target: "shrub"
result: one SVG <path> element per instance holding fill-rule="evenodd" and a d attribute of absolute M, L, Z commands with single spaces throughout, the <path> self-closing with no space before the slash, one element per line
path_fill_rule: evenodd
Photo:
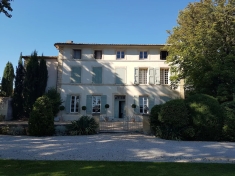
<path fill-rule="evenodd" d="M 161 123 L 160 122 L 158 119 L 159 114 L 162 106 L 160 103 L 159 105 L 155 105 L 151 110 L 150 121 L 150 126 L 153 134 L 157 136 L 159 136 L 158 132 L 160 131 L 156 129 L 160 128 L 159 127 Z"/>
<path fill-rule="evenodd" d="M 69 127 L 69 133 L 72 135 L 82 135 L 86 134 L 87 135 L 91 134 L 95 134 L 98 127 L 98 125 L 95 121 L 93 117 L 85 116 L 81 116 L 79 120 L 74 121 L 70 122 L 72 123 Z"/>
<path fill-rule="evenodd" d="M 44 96 L 38 98 L 35 102 L 33 106 L 33 108 L 30 114 L 30 117 L 28 123 L 28 130 L 30 135 L 37 136 L 42 136 L 53 135 L 54 131 L 54 119 L 52 111 L 52 106 L 48 97 L 44 95 Z"/>
<path fill-rule="evenodd" d="M 159 129 L 158 127 L 158 132 L 161 136 L 159 137 L 166 139 L 182 139 L 190 137 L 191 136 L 184 136 L 188 134 L 184 132 L 188 129 L 189 123 L 188 112 L 184 100 L 180 99 L 177 99 L 169 101 L 162 105 L 161 109 L 159 113 L 158 119 L 160 122 Z"/>
<path fill-rule="evenodd" d="M 0 134 L 8 135 L 11 134 L 11 131 L 9 126 L 7 124 L 6 126 L 2 126 L 0 132 Z"/>
<path fill-rule="evenodd" d="M 12 135 L 25 135 L 26 134 L 25 131 L 24 127 L 20 126 L 15 126 L 17 127 L 11 127 L 10 130 Z"/>
<path fill-rule="evenodd" d="M 60 107 L 62 103 L 62 100 L 60 95 L 55 88 L 51 88 L 47 91 L 46 96 L 50 99 L 51 105 L 52 103 L 52 109 L 53 115 L 55 118 L 60 110 Z"/>
<path fill-rule="evenodd" d="M 68 131 L 69 130 L 65 127 L 67 126 L 63 126 L 61 124 L 60 126 L 56 126 L 55 129 L 55 135 L 58 136 L 62 136 L 67 135 Z"/>
<path fill-rule="evenodd" d="M 234 141 L 235 141 L 235 102 L 233 101 L 231 102 L 226 102 L 222 104 L 221 105 L 224 110 L 225 116 L 223 126 L 223 140 Z"/>
<path fill-rule="evenodd" d="M 223 118 L 224 116 L 222 107 L 220 106 L 218 102 L 215 98 L 208 95 L 202 94 L 196 94 L 188 97 L 186 100 L 187 107 L 189 111 L 190 119 L 191 117 L 190 122 L 195 130 L 195 139 L 198 140 L 212 140 L 212 141 L 221 139 L 223 122 Z"/>

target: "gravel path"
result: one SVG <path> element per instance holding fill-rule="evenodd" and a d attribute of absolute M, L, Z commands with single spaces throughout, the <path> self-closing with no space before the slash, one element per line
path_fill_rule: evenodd
<path fill-rule="evenodd" d="M 140 134 L 111 133 L 109 134 L 101 134 L 86 136 L 64 136 L 42 137 L 18 136 L 10 136 L 0 135 L 0 158 L 5 159 L 42 160 L 91 160 L 98 161 L 96 160 L 109 161 L 126 161 L 171 162 L 203 162 L 226 163 L 235 163 L 235 143 L 229 142 L 195 142 L 173 141 L 159 139 L 152 136 L 148 136 Z"/>

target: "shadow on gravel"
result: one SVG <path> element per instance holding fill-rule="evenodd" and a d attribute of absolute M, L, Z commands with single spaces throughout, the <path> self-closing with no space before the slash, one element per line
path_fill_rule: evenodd
<path fill-rule="evenodd" d="M 164 140 L 153 137 L 140 134 L 116 133 L 110 133 L 106 134 L 101 134 L 86 136 L 64 136 L 42 137 L 18 136 L 0 136 L 0 158 L 9 159 L 43 160 L 97 160 L 120 161 L 155 161 L 168 162 L 166 161 L 175 162 L 222 162 L 235 163 L 235 143 L 229 142 L 214 142 L 176 141 Z"/>

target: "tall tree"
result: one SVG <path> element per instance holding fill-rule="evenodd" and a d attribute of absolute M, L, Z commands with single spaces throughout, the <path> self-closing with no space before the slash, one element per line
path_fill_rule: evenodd
<path fill-rule="evenodd" d="M 45 91 L 47 84 L 48 73 L 47 69 L 46 62 L 43 58 L 43 56 L 39 63 L 39 61 L 36 50 L 31 55 L 31 56 L 26 62 L 26 70 L 24 82 L 23 96 L 24 98 L 24 108 L 25 116 L 28 117 L 32 109 L 33 105 L 37 98 L 42 96 L 45 92 Z"/>
<path fill-rule="evenodd" d="M 167 60 L 176 70 L 180 74 L 171 78 L 173 84 L 177 83 L 181 79 L 186 79 L 186 87 L 192 87 L 194 91 L 211 95 L 218 98 L 221 102 L 230 100 L 232 99 L 232 95 L 235 91 L 235 15 L 235 0 L 201 0 L 200 2 L 190 3 L 184 10 L 180 12 L 177 20 L 178 24 L 172 31 L 168 31 L 169 35 L 167 43 L 169 44 L 166 48 L 168 49 L 169 53 Z"/>
<path fill-rule="evenodd" d="M 9 18 L 13 17 L 12 16 L 12 15 L 7 12 L 9 11 L 13 11 L 13 9 L 11 7 L 10 1 L 13 1 L 11 0 L 0 0 L 0 13 L 2 13 L 2 12 Z"/>
<path fill-rule="evenodd" d="M 38 97 L 38 89 L 39 81 L 38 77 L 39 73 L 39 68 L 37 52 L 35 50 L 31 55 L 31 57 L 26 62 L 26 70 L 25 77 L 23 85 L 24 85 L 23 93 L 24 101 L 24 107 L 25 117 L 29 117 L 32 107 L 34 103 Z"/>
<path fill-rule="evenodd" d="M 48 76 L 48 72 L 46 62 L 43 56 L 43 54 L 40 60 L 39 69 L 40 70 L 39 75 L 39 87 L 38 92 L 39 90 L 38 95 L 39 97 L 43 95 L 45 92 L 47 84 Z"/>
<path fill-rule="evenodd" d="M 13 86 L 14 74 L 14 70 L 13 66 L 11 62 L 7 62 L 6 66 L 4 70 L 2 81 L 1 94 L 4 96 L 8 97 L 12 95 L 13 91 Z"/>
<path fill-rule="evenodd" d="M 16 68 L 15 84 L 14 91 L 12 99 L 12 103 L 13 117 L 14 119 L 18 119 L 22 117 L 23 117 L 23 101 L 24 103 L 23 96 L 23 87 L 25 71 L 23 64 L 22 58 L 22 54 L 21 52 L 20 57 L 18 62 L 18 66 Z"/>

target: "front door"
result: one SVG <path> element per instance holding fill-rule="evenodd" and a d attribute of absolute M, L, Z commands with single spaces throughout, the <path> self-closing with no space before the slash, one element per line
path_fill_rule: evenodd
<path fill-rule="evenodd" d="M 119 101 L 119 118 L 124 118 L 125 112 L 125 101 Z"/>
<path fill-rule="evenodd" d="M 117 118 L 123 118 L 125 115 L 125 95 L 115 95 L 114 98 L 114 117 Z"/>

